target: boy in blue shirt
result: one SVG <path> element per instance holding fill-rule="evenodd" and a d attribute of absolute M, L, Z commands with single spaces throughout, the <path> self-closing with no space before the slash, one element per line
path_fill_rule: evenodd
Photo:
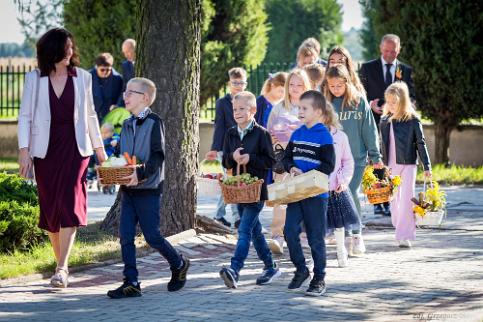
<path fill-rule="evenodd" d="M 326 233 L 326 221 L 328 193 L 323 194 L 296 202 L 288 204 L 284 232 L 291 260 L 296 268 L 295 274 L 288 287 L 291 291 L 299 289 L 310 276 L 303 253 L 300 240 L 301 226 L 302 221 L 304 222 L 308 241 L 314 263 L 314 275 L 306 292 L 310 296 L 318 296 L 324 293 L 326 289 L 325 285 L 326 251 L 324 237 Z M 329 175 L 333 171 L 335 164 L 335 155 L 332 137 L 329 131 L 320 121 L 327 103 L 323 95 L 319 92 L 312 90 L 304 93 L 300 98 L 299 117 L 303 124 L 300 128 L 294 131 L 287 146 L 283 160 L 285 170 L 296 176 L 314 169 Z"/>

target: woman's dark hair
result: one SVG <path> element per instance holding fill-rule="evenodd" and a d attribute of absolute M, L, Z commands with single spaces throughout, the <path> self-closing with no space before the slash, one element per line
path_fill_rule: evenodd
<path fill-rule="evenodd" d="M 55 70 L 55 64 L 63 60 L 65 56 L 67 40 L 70 39 L 72 43 L 73 54 L 68 67 L 72 68 L 80 64 L 74 39 L 72 34 L 67 30 L 63 28 L 53 28 L 40 37 L 36 45 L 38 66 L 42 74 L 50 74 L 51 71 Z"/>

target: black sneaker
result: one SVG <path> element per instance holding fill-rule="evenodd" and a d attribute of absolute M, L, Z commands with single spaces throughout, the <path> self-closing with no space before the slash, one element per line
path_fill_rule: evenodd
<path fill-rule="evenodd" d="M 241 221 L 239 220 L 241 219 L 239 219 L 235 221 L 234 225 L 235 229 L 238 229 Z"/>
<path fill-rule="evenodd" d="M 224 225 L 225 226 L 230 228 L 231 227 L 231 223 L 227 221 L 224 217 L 220 218 L 214 218 L 214 220 Z"/>
<path fill-rule="evenodd" d="M 312 297 L 320 296 L 327 291 L 326 290 L 325 280 L 314 277 L 311 281 L 309 287 L 306 292 L 305 294 L 308 296 L 314 296 Z"/>
<path fill-rule="evenodd" d="M 171 268 L 172 274 L 171 279 L 168 283 L 167 288 L 169 292 L 172 292 L 177 291 L 184 287 L 185 284 L 187 279 L 186 276 L 188 270 L 190 265 L 190 261 L 182 255 L 181 256 L 183 263 L 183 264 L 180 269 L 175 269 Z"/>
<path fill-rule="evenodd" d="M 229 268 L 223 267 L 220 271 L 219 273 L 225 284 L 228 288 L 232 288 L 236 290 L 239 277 L 239 275 L 233 269 Z"/>
<path fill-rule="evenodd" d="M 384 215 L 385 212 L 381 204 L 375 204 L 374 207 L 374 214 L 377 215 Z"/>
<path fill-rule="evenodd" d="M 281 275 L 281 272 L 277 266 L 278 265 L 274 262 L 272 266 L 268 268 L 266 267 L 265 267 L 261 276 L 257 278 L 256 283 L 258 285 L 263 285 L 270 284 L 273 280 Z"/>
<path fill-rule="evenodd" d="M 293 278 L 288 287 L 289 290 L 296 290 L 300 289 L 303 284 L 310 276 L 310 274 L 307 268 L 303 271 L 296 270 Z"/>
<path fill-rule="evenodd" d="M 107 292 L 107 296 L 114 299 L 117 299 L 129 297 L 140 297 L 142 294 L 139 281 L 136 284 L 129 282 L 125 279 L 124 278 L 124 283 L 118 288 L 114 290 L 111 290 Z"/>
<path fill-rule="evenodd" d="M 389 216 L 389 217 L 391 216 L 390 205 L 389 203 L 384 203 L 384 216 Z"/>

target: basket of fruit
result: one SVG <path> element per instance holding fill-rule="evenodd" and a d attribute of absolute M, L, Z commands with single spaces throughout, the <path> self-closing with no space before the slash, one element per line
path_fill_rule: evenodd
<path fill-rule="evenodd" d="M 401 176 L 391 176 L 389 168 L 385 167 L 381 169 L 376 169 L 376 171 L 379 171 L 379 177 L 375 175 L 375 171 L 374 166 L 370 165 L 365 168 L 365 170 L 363 175 L 362 184 L 363 189 L 370 204 L 378 204 L 388 202 L 392 199 L 393 195 L 397 188 L 401 183 Z"/>
<path fill-rule="evenodd" d="M 200 170 L 201 174 L 197 178 L 197 185 L 198 195 L 206 197 L 218 197 L 221 193 L 221 189 L 219 181 L 222 175 L 223 169 L 220 161 L 216 160 L 203 160 L 200 164 Z"/>
<path fill-rule="evenodd" d="M 240 164 L 237 165 L 237 174 L 239 175 L 228 177 L 220 182 L 220 184 L 225 204 L 253 203 L 260 201 L 261 190 L 264 180 L 257 177 L 253 177 L 248 173 L 246 173 L 246 167 L 247 166 L 243 165 L 244 173 L 240 175 Z"/>
<path fill-rule="evenodd" d="M 136 167 L 136 157 L 134 156 L 131 158 L 128 153 L 124 153 L 124 155 L 118 158 L 113 156 L 104 162 L 103 162 L 101 166 L 97 168 L 97 176 L 100 184 L 105 185 L 111 185 L 115 184 L 119 185 L 126 184 L 130 181 L 122 178 L 132 175 Z"/>

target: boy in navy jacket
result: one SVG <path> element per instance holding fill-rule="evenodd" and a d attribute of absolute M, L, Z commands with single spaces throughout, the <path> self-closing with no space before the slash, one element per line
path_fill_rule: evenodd
<path fill-rule="evenodd" d="M 236 164 L 245 165 L 248 174 L 261 178 L 265 178 L 269 170 L 275 162 L 274 153 L 269 132 L 255 122 L 254 117 L 256 110 L 256 98 L 251 92 L 240 92 L 234 96 L 233 101 L 234 117 L 237 125 L 229 129 L 225 137 L 223 151 L 223 166 L 228 169 L 233 169 L 234 175 L 238 174 Z M 265 263 L 262 275 L 256 280 L 257 286 L 271 283 L 273 279 L 279 276 L 280 272 L 276 264 L 273 260 L 271 252 L 264 237 L 259 219 L 259 214 L 262 209 L 267 198 L 267 188 L 265 182 L 262 187 L 260 202 L 237 204 L 241 222 L 238 229 L 238 239 L 234 255 L 231 260 L 231 267 L 223 267 L 219 274 L 228 288 L 237 288 L 239 273 L 249 252 L 250 243 L 252 242 L 259 258 Z"/>
<path fill-rule="evenodd" d="M 323 194 L 296 202 L 288 204 L 284 232 L 291 259 L 296 268 L 295 275 L 287 288 L 294 290 L 299 289 L 310 276 L 303 253 L 300 241 L 301 223 L 304 222 L 308 241 L 314 263 L 314 275 L 306 292 L 310 296 L 319 296 L 325 292 L 325 285 L 326 251 L 324 239 L 326 231 L 326 221 L 328 193 Z M 329 131 L 320 121 L 327 103 L 323 95 L 319 92 L 311 90 L 304 93 L 300 98 L 299 117 L 303 124 L 300 128 L 294 131 L 286 149 L 283 161 L 286 171 L 296 176 L 314 169 L 329 175 L 333 171 L 335 164 L 335 155 L 332 137 Z"/>

